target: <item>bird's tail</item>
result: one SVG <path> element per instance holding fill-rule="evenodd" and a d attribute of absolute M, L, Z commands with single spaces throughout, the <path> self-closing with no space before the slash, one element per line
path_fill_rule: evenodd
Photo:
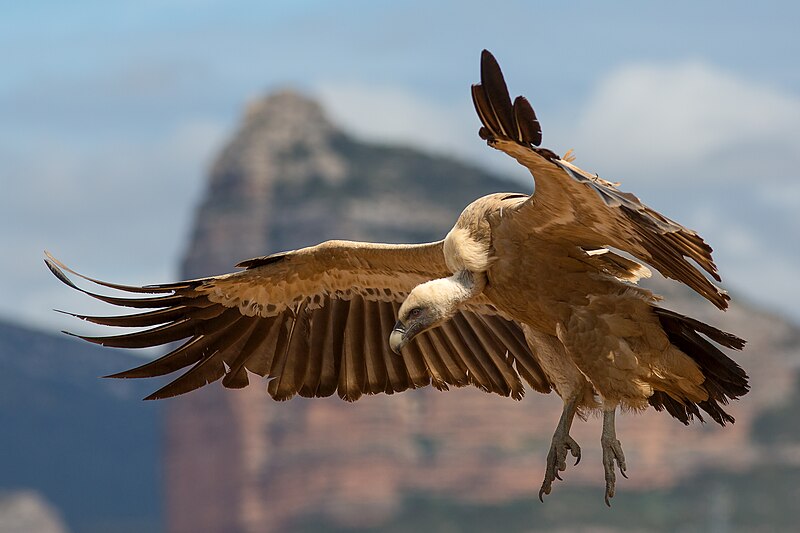
<path fill-rule="evenodd" d="M 703 385 L 709 394 L 708 399 L 697 403 L 673 398 L 664 392 L 658 391 L 650 397 L 649 402 L 657 411 L 665 410 L 671 415 L 687 425 L 695 417 L 703 421 L 700 410 L 705 411 L 715 421 L 721 425 L 734 422 L 734 418 L 721 408 L 731 400 L 744 395 L 749 391 L 748 376 L 744 370 L 710 341 L 731 349 L 741 350 L 745 344 L 744 340 L 732 334 L 720 330 L 697 320 L 672 311 L 653 306 L 653 309 L 659 320 L 671 343 L 682 351 L 697 363 L 705 377 Z"/>

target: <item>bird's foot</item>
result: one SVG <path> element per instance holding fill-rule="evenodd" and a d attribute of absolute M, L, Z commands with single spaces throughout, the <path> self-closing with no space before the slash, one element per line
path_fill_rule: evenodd
<path fill-rule="evenodd" d="M 579 464 L 581 457 L 581 451 L 580 447 L 574 439 L 569 435 L 567 431 L 560 428 L 555 431 L 547 458 L 547 462 L 544 480 L 539 492 L 539 498 L 543 503 L 543 496 L 550 494 L 553 481 L 557 479 L 561 480 L 559 473 L 566 470 L 566 461 L 568 452 L 576 458 L 575 465 Z"/>
<path fill-rule="evenodd" d="M 601 441 L 603 456 L 603 462 L 605 473 L 605 504 L 610 507 L 610 499 L 614 497 L 616 480 L 615 469 L 615 464 L 619 469 L 621 475 L 627 479 L 625 458 L 620 441 L 615 438 L 606 438 L 605 434 Z"/>

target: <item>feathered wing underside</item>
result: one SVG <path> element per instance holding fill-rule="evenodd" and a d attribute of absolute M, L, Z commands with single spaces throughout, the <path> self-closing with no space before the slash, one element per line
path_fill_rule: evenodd
<path fill-rule="evenodd" d="M 146 328 L 132 333 L 98 337 L 80 336 L 83 340 L 111 347 L 136 348 L 159 346 L 184 341 L 163 356 L 142 366 L 110 376 L 120 378 L 154 377 L 185 370 L 183 374 L 147 398 L 158 399 L 182 394 L 221 379 L 224 386 L 238 389 L 249 384 L 249 372 L 269 378 L 268 392 L 275 400 L 286 400 L 297 394 L 310 398 L 337 395 L 351 402 L 366 394 L 390 393 L 431 385 L 439 389 L 472 385 L 489 392 L 520 399 L 524 393 L 522 379 L 537 391 L 547 392 L 551 389 L 518 324 L 501 316 L 489 305 L 479 302 L 463 309 L 450 321 L 415 338 L 399 356 L 390 351 L 387 340 L 394 325 L 400 303 L 416 284 L 441 275 L 444 267 L 436 252 L 441 243 L 404 248 L 402 255 L 390 247 L 366 250 L 360 243 L 341 243 L 244 261 L 247 270 L 229 275 L 163 285 L 136 287 L 106 283 L 82 276 L 50 257 L 46 260 L 51 271 L 65 284 L 110 304 L 141 310 L 133 314 L 108 317 L 73 315 L 99 325 Z M 64 270 L 105 287 L 132 294 L 117 298 L 91 292 L 74 285 Z M 384 270 L 394 263 L 393 276 Z M 379 258 L 382 253 L 396 256 Z"/>
<path fill-rule="evenodd" d="M 493 56 L 484 49 L 481 65 L 481 83 L 472 86 L 473 101 L 482 125 L 479 134 L 489 145 L 510 155 L 531 171 L 535 180 L 535 193 L 521 205 L 509 219 L 517 217 L 522 226 L 544 237 L 583 247 L 610 246 L 626 252 L 651 265 L 667 277 L 683 282 L 722 310 L 728 307 L 729 296 L 709 280 L 697 266 L 719 282 L 719 276 L 711 255 L 712 249 L 697 233 L 678 224 L 643 204 L 635 195 L 618 190 L 614 184 L 586 172 L 547 149 L 537 147 L 541 142 L 541 126 L 528 100 L 521 96 L 512 103 L 500 68 Z"/>

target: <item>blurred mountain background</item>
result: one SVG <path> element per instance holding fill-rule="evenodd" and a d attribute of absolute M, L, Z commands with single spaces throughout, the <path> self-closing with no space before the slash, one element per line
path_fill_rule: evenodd
<path fill-rule="evenodd" d="M 258 532 L 275 531 L 484 531 L 501 527 L 507 531 L 677 531 L 790 531 L 800 517 L 796 502 L 800 494 L 800 328 L 734 294 L 732 309 L 723 314 L 669 281 L 653 280 L 655 290 L 668 295 L 668 306 L 742 335 L 750 341 L 746 352 L 734 355 L 752 376 L 752 392 L 730 408 L 738 423 L 728 428 L 696 424 L 687 428 L 664 414 L 626 415 L 618 420 L 631 478 L 620 481 L 612 512 L 603 508 L 598 419 L 577 423 L 573 433 L 584 449 L 584 461 L 568 472 L 542 506 L 536 499 L 551 434 L 562 407 L 558 397 L 530 392 L 520 403 L 467 388 L 444 393 L 429 389 L 366 398 L 351 405 L 335 398 L 275 403 L 265 395 L 265 381 L 241 390 L 226 390 L 217 384 L 165 402 L 139 402 L 158 382 L 110 381 L 96 378 L 135 364 L 134 356 L 5 323 L 0 324 L 2 454 L 0 458 L 0 523 L 14 519 L 17 531 L 74 531 Z M 286 89 L 249 104 L 240 127 L 215 160 L 181 268 L 183 277 L 196 277 L 227 271 L 242 258 L 338 238 L 406 242 L 440 239 L 470 200 L 490 192 L 522 189 L 518 183 L 457 160 L 401 146 L 360 142 L 331 122 L 316 100 Z"/>
<path fill-rule="evenodd" d="M 800 274 L 800 86 L 798 21 L 800 4 L 786 0 L 722 0 L 657 3 L 575 1 L 570 3 L 392 0 L 261 2 L 250 0 L 169 0 L 128 3 L 39 1 L 4 4 L 0 25 L 0 250 L 0 532 L 335 531 L 794 531 L 798 522 L 800 395 L 798 376 Z M 242 391 L 223 391 L 217 385 L 170 402 L 139 402 L 160 384 L 99 380 L 101 375 L 132 366 L 142 354 L 102 350 L 56 333 L 59 329 L 97 331 L 51 308 L 102 315 L 104 306 L 58 284 L 40 262 L 43 248 L 90 276 L 140 285 L 226 270 L 245 257 L 337 237 L 404 241 L 440 238 L 469 200 L 487 191 L 532 189 L 529 173 L 480 141 L 467 87 L 477 79 L 480 49 L 491 49 L 504 67 L 512 94 L 527 94 L 543 123 L 545 145 L 559 153 L 575 147 L 580 165 L 632 191 L 653 207 L 697 230 L 710 242 L 735 305 L 721 314 L 668 282 L 652 281 L 671 306 L 748 338 L 748 349 L 735 356 L 753 377 L 753 392 L 732 406 L 734 427 L 682 426 L 664 415 L 620 416 L 619 429 L 631 467 L 610 512 L 603 507 L 597 419 L 575 428 L 585 456 L 542 506 L 534 499 L 559 406 L 556 397 L 530 394 L 520 403 L 465 388 L 445 394 L 425 390 L 345 404 L 336 400 L 272 402 L 258 383 Z"/>

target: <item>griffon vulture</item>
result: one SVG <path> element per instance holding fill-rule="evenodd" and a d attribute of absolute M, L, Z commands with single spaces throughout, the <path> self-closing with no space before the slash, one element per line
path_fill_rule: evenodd
<path fill-rule="evenodd" d="M 722 426 L 734 420 L 722 406 L 748 392 L 748 375 L 715 345 L 741 350 L 743 339 L 657 305 L 657 297 L 634 283 L 650 273 L 646 267 L 611 250 L 621 250 L 692 288 L 722 310 L 730 298 L 702 273 L 720 281 L 709 247 L 699 235 L 642 204 L 637 197 L 572 164 L 572 158 L 540 147 L 542 129 L 530 104 L 523 96 L 511 101 L 498 63 L 487 50 L 481 57 L 481 83 L 472 86 L 472 97 L 482 125 L 478 134 L 492 147 L 513 157 L 534 175 L 535 194 L 500 193 L 488 195 L 468 205 L 444 239 L 434 243 L 401 245 L 338 241 L 243 261 L 235 273 L 175 283 L 137 287 L 102 282 L 79 275 L 48 255 L 46 263 L 56 276 L 71 287 L 113 305 L 148 310 L 121 316 L 74 316 L 100 325 L 148 328 L 129 334 L 81 338 L 101 345 L 130 348 L 153 347 L 186 340 L 163 357 L 110 377 L 141 379 L 189 369 L 147 399 L 171 398 L 220 379 L 226 388 L 246 387 L 251 373 L 268 378 L 267 391 L 272 398 L 339 396 L 353 402 L 365 394 L 394 393 L 431 384 L 441 390 L 470 385 L 520 400 L 527 385 L 544 394 L 554 389 L 565 404 L 551 443 L 540 500 L 565 468 L 568 453 L 580 461 L 580 449 L 569 433 L 574 416 L 600 410 L 603 415 L 601 442 L 605 472 L 605 502 L 615 494 L 615 466 L 625 475 L 625 458 L 615 432 L 614 416 L 617 408 L 639 411 L 651 406 L 687 424 L 704 412 Z M 141 296 L 109 296 L 80 289 L 66 276 L 65 271 L 100 285 Z"/>

